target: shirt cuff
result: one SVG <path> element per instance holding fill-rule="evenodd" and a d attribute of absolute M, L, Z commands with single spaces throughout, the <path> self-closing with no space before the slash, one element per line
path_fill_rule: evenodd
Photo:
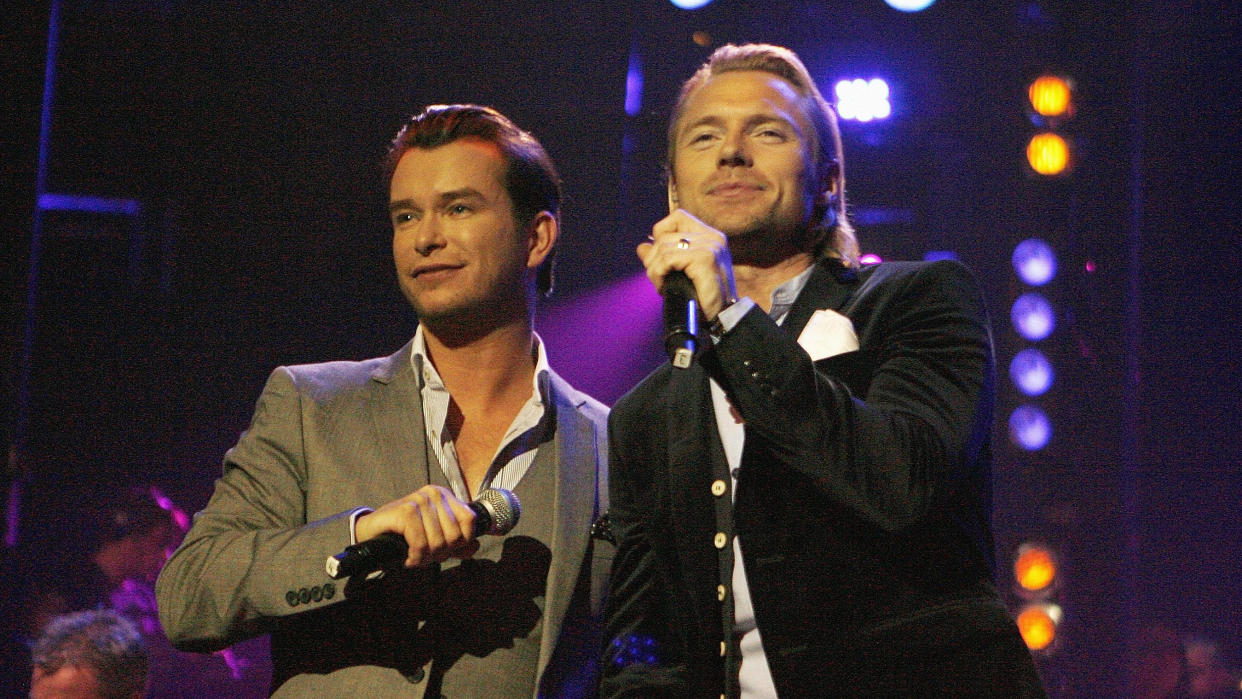
<path fill-rule="evenodd" d="M 357 545 L 356 528 L 356 521 L 361 516 L 373 512 L 372 508 L 360 507 L 352 511 L 349 516 L 350 546 Z M 376 570 L 365 576 L 366 581 L 381 578 L 384 574 L 384 570 Z"/>
<path fill-rule="evenodd" d="M 352 511 L 349 516 L 350 547 L 358 543 L 356 536 L 356 521 L 361 516 L 373 512 L 372 508 L 360 507 Z"/>
<path fill-rule="evenodd" d="M 755 305 L 754 301 L 747 297 L 742 298 L 720 311 L 716 318 L 716 322 L 721 331 L 719 335 L 726 333 L 733 329 L 741 320 Z M 717 334 L 713 333 L 712 336 L 713 342 L 718 342 L 720 338 Z"/>

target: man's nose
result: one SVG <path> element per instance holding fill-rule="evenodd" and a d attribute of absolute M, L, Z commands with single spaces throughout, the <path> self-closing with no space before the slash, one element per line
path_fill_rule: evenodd
<path fill-rule="evenodd" d="M 749 166 L 751 163 L 745 144 L 744 136 L 739 134 L 725 139 L 721 147 L 719 163 L 721 167 L 726 167 Z"/>
<path fill-rule="evenodd" d="M 428 215 L 421 220 L 416 228 L 414 242 L 416 251 L 423 256 L 428 256 L 436 250 L 445 247 L 445 242 L 438 217 L 434 215 Z"/>

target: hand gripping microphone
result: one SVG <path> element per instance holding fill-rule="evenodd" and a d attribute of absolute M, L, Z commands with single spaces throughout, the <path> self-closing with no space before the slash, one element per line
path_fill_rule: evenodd
<path fill-rule="evenodd" d="M 327 574 L 334 579 L 368 573 L 403 562 L 408 554 L 408 545 L 402 536 L 394 533 L 385 533 L 374 538 L 348 547 L 326 560 L 325 567 Z M 478 499 L 468 505 L 475 514 L 472 532 L 473 536 L 506 534 L 516 526 L 520 516 L 520 502 L 513 492 L 502 489 L 486 489 L 480 493 Z"/>
<path fill-rule="evenodd" d="M 693 284 L 683 271 L 671 271 L 664 278 L 662 287 L 663 303 L 663 317 L 666 332 L 664 342 L 666 351 L 673 366 L 684 369 L 691 365 L 696 348 L 698 316 L 698 308 Z"/>

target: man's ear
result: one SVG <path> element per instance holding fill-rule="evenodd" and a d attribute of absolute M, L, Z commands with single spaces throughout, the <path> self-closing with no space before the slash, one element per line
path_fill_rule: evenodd
<path fill-rule="evenodd" d="M 679 208 L 679 202 L 675 183 L 670 177 L 667 187 L 667 192 L 669 208 L 669 213 L 671 214 Z"/>
<path fill-rule="evenodd" d="M 527 235 L 528 254 L 527 269 L 533 269 L 538 268 L 551 253 L 559 235 L 559 224 L 555 216 L 550 211 L 541 211 L 533 217 L 528 226 Z"/>
<path fill-rule="evenodd" d="M 820 167 L 814 193 L 814 197 L 818 205 L 824 207 L 825 211 L 832 211 L 836 209 L 840 194 L 841 184 L 841 172 L 839 164 L 834 160 Z"/>
<path fill-rule="evenodd" d="M 832 160 L 820 167 L 820 180 L 818 190 L 826 194 L 831 198 L 835 199 L 840 194 L 841 178 L 841 169 L 839 164 L 836 160 Z"/>

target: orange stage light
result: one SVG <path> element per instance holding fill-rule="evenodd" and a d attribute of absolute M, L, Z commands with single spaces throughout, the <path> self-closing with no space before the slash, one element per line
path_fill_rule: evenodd
<path fill-rule="evenodd" d="M 1027 148 L 1027 156 L 1030 166 L 1036 172 L 1043 175 L 1057 175 L 1062 173 L 1067 169 L 1070 159 L 1070 151 L 1068 143 L 1060 136 L 1051 132 L 1044 132 L 1035 135 L 1031 140 Z"/>
<path fill-rule="evenodd" d="M 1072 112 L 1071 98 L 1072 92 L 1071 84 L 1064 78 L 1052 75 L 1044 75 L 1032 82 L 1028 89 L 1028 95 L 1032 107 L 1037 113 L 1046 117 L 1055 117 L 1070 116 Z"/>
<path fill-rule="evenodd" d="M 1058 571 L 1055 557 L 1050 550 L 1042 546 L 1034 544 L 1023 544 L 1019 548 L 1013 564 L 1015 580 L 1022 589 L 1033 592 L 1043 590 L 1051 585 L 1054 581 Z"/>
<path fill-rule="evenodd" d="M 1061 611 L 1058 606 L 1050 604 L 1041 604 L 1027 606 L 1019 614 L 1016 620 L 1017 626 L 1024 641 L 1030 650 L 1037 651 L 1047 649 L 1055 640 L 1057 629 L 1061 616 Z"/>

